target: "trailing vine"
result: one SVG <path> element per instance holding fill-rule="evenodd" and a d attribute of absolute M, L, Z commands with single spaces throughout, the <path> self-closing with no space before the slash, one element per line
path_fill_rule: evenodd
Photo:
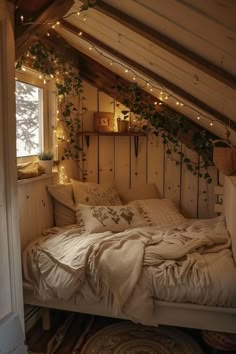
<path fill-rule="evenodd" d="M 23 65 L 30 67 L 35 70 L 37 70 L 44 81 L 53 79 L 55 80 L 59 106 L 60 117 L 58 123 L 63 125 L 65 136 L 64 133 L 57 139 L 64 144 L 64 150 L 61 160 L 71 159 L 75 162 L 81 171 L 83 180 L 86 180 L 86 171 L 81 167 L 85 159 L 85 154 L 78 138 L 78 132 L 81 127 L 81 121 L 83 116 L 87 109 L 85 105 L 85 98 L 83 95 L 83 86 L 78 71 L 71 63 L 65 62 L 63 56 L 60 55 L 51 48 L 40 42 L 37 42 L 29 48 L 27 52 L 20 58 L 16 65 L 16 69 L 21 69 Z"/>
<path fill-rule="evenodd" d="M 128 86 L 124 86 L 119 84 L 116 86 L 117 94 L 117 100 L 129 108 L 130 112 L 135 116 L 135 120 L 141 122 L 142 131 L 153 134 L 162 138 L 163 143 L 165 146 L 165 152 L 169 157 L 175 161 L 176 165 L 183 163 L 190 172 L 206 180 L 209 185 L 213 180 L 208 172 L 208 168 L 214 165 L 212 157 L 212 153 L 213 149 L 212 140 L 214 136 L 209 132 L 203 129 L 196 132 L 192 132 L 191 125 L 185 117 L 179 113 L 169 109 L 164 104 L 160 106 L 156 105 L 148 99 L 148 95 L 144 98 L 141 90 L 136 83 L 132 83 Z M 181 148 L 180 140 L 185 140 L 184 143 L 192 149 L 199 153 L 202 158 L 200 164 L 193 161 L 185 155 Z M 186 136 L 188 136 L 188 140 L 186 140 Z M 180 158 L 175 158 L 176 155 Z"/>

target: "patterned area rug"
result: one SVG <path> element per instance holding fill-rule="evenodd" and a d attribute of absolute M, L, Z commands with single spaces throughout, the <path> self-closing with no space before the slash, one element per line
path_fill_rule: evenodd
<path fill-rule="evenodd" d="M 103 328 L 90 337 L 83 347 L 81 354 L 126 354 L 124 353 L 133 354 L 203 354 L 203 352 L 198 345 L 190 336 L 178 329 L 171 327 L 146 327 L 123 321 L 121 322 L 115 323 Z"/>

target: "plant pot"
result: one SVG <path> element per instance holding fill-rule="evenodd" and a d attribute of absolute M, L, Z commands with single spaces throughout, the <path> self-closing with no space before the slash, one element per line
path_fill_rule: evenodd
<path fill-rule="evenodd" d="M 42 171 L 43 172 L 46 174 L 48 174 L 52 173 L 53 161 L 54 160 L 40 160 L 38 163 L 38 164 Z"/>
<path fill-rule="evenodd" d="M 122 133 L 123 132 L 128 132 L 129 130 L 129 121 L 127 120 L 122 120 L 118 118 L 117 121 L 117 126 L 118 132 Z"/>
<path fill-rule="evenodd" d="M 218 147 L 214 146 L 213 151 L 213 161 L 215 165 L 219 170 L 222 173 L 227 176 L 229 176 L 235 174 L 236 170 L 236 150 L 230 146 L 226 147 Z"/>

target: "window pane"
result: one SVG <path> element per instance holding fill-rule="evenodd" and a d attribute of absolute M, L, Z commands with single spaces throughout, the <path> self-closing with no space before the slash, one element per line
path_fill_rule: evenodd
<path fill-rule="evenodd" d="M 38 87 L 25 83 L 16 80 L 16 121 L 17 153 L 17 157 L 24 156 L 34 155 L 38 154 L 41 149 L 42 145 L 42 111 L 42 89 Z"/>

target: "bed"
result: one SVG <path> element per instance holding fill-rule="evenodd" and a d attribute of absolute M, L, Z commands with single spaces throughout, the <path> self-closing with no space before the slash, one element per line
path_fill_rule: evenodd
<path fill-rule="evenodd" d="M 128 319 L 147 325 L 157 326 L 161 324 L 236 333 L 236 221 L 234 215 L 236 208 L 236 177 L 225 177 L 224 190 L 224 215 L 208 220 L 188 220 L 181 215 L 170 201 L 153 198 L 155 192 L 151 190 L 143 198 L 141 190 L 137 201 L 137 192 L 130 195 L 123 193 L 121 200 L 113 190 L 100 191 L 88 190 L 88 185 L 72 180 L 74 198 L 76 206 L 75 213 L 71 204 L 71 186 L 60 191 L 54 204 L 57 227 L 49 230 L 42 236 L 29 244 L 23 253 L 24 299 L 26 304 L 36 305 L 48 308 L 55 308 L 91 314 Z M 64 208 L 62 221 L 61 208 Z M 52 186 L 50 193 L 54 194 Z M 62 205 L 57 202 L 63 200 Z"/>

